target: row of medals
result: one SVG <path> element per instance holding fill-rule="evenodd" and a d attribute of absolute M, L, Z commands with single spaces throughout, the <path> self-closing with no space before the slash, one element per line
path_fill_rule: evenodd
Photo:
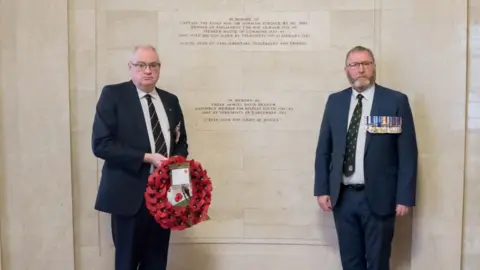
<path fill-rule="evenodd" d="M 393 133 L 391 134 L 401 133 L 402 129 L 402 120 L 400 117 L 374 116 L 368 116 L 365 118 L 366 124 L 366 130 L 370 133 Z"/>

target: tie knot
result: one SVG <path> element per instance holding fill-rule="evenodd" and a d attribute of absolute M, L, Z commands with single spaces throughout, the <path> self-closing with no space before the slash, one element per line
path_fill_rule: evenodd
<path fill-rule="evenodd" d="M 149 94 L 147 94 L 146 93 L 145 98 L 150 101 L 152 98 L 153 97 Z"/>
<path fill-rule="evenodd" d="M 361 101 L 363 99 L 363 95 L 359 94 L 357 95 L 357 99 Z"/>

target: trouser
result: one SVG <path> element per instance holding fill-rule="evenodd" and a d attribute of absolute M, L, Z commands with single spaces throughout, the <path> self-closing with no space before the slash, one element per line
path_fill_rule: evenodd
<path fill-rule="evenodd" d="M 365 191 L 362 186 L 350 187 L 352 186 L 342 186 L 340 193 L 339 199 L 333 211 L 339 246 L 342 265 L 344 270 L 390 270 L 389 261 L 391 253 L 391 244 L 394 233 L 395 215 L 385 216 L 378 216 L 371 211 L 368 205 Z"/>
<path fill-rule="evenodd" d="M 134 216 L 126 216 L 112 215 L 112 235 L 115 248 L 115 270 L 166 270 L 170 236 L 170 230 L 163 229 L 154 219 L 147 210 L 144 203 L 138 213 Z"/>

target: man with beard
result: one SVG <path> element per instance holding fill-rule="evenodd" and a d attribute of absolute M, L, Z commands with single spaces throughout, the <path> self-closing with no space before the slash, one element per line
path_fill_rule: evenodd
<path fill-rule="evenodd" d="M 351 87 L 329 96 L 324 112 L 316 151 L 314 193 L 322 211 L 332 211 L 337 232 L 341 261 L 344 270 L 390 270 L 389 261 L 396 216 L 406 216 L 415 204 L 418 154 L 415 129 L 411 110 L 407 96 L 400 92 L 376 84 L 375 60 L 372 51 L 360 45 L 349 51 L 346 58 L 345 71 Z"/>

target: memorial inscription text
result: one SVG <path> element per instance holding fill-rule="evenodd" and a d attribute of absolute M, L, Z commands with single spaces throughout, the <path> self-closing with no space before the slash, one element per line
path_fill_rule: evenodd
<path fill-rule="evenodd" d="M 256 17 L 231 17 L 224 20 L 184 20 L 180 21 L 179 29 L 180 31 L 178 35 L 180 41 L 180 45 L 189 46 L 290 46 L 305 46 L 309 45 L 310 32 L 309 25 L 307 21 L 264 19 Z"/>
<path fill-rule="evenodd" d="M 225 102 L 218 102 L 212 103 L 208 106 L 194 108 L 196 111 L 200 112 L 206 122 L 245 122 L 260 123 L 279 122 L 280 118 L 286 115 L 294 109 L 291 107 L 287 107 L 277 106 L 276 103 L 264 102 L 258 99 L 229 99 Z"/>

